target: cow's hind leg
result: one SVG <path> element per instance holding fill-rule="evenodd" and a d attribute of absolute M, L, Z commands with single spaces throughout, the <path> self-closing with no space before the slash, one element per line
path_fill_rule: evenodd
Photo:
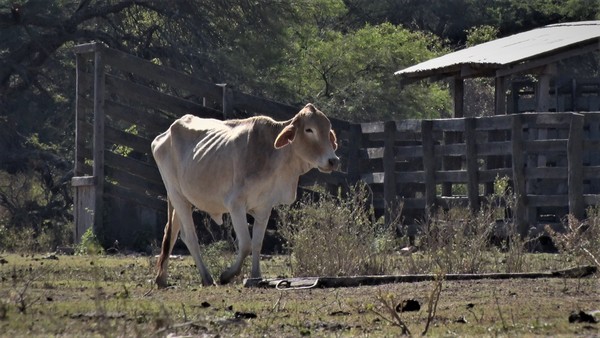
<path fill-rule="evenodd" d="M 192 217 L 192 206 L 188 201 L 178 195 L 171 198 L 175 213 L 181 222 L 181 238 L 187 247 L 195 262 L 201 276 L 203 285 L 207 286 L 214 285 L 214 282 L 210 273 L 202 261 L 198 239 Z"/>
<path fill-rule="evenodd" d="M 179 232 L 180 230 L 180 222 L 169 200 L 168 204 L 167 225 L 166 223 L 160 254 L 157 263 L 157 268 L 158 272 L 155 281 L 159 288 L 163 288 L 167 286 L 168 270 L 168 262 Z"/>

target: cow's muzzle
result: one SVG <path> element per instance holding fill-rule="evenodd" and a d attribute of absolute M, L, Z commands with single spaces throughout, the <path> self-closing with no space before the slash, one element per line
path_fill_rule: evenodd
<path fill-rule="evenodd" d="M 326 173 L 329 173 L 336 170 L 339 170 L 340 164 L 340 159 L 337 157 L 331 157 L 333 158 L 329 158 L 327 162 L 327 166 L 323 167 L 318 167 L 319 171 Z"/>

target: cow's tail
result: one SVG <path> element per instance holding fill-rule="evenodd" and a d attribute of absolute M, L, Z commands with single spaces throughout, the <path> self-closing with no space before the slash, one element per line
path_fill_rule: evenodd
<path fill-rule="evenodd" d="M 157 267 L 158 273 L 156 278 L 156 282 L 159 287 L 166 287 L 166 272 L 168 260 L 172 249 L 171 247 L 172 243 L 171 238 L 174 234 L 172 233 L 173 227 L 173 222 L 174 210 L 169 198 L 167 198 L 168 211 L 167 214 L 167 221 L 164 232 L 164 235 L 161 248 L 161 252 L 157 261 Z"/>

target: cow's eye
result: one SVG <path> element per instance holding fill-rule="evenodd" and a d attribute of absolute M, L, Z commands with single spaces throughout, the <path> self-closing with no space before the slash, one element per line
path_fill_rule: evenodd
<path fill-rule="evenodd" d="M 313 130 L 310 128 L 308 128 L 304 130 L 306 131 L 304 132 L 309 133 L 313 133 Z"/>

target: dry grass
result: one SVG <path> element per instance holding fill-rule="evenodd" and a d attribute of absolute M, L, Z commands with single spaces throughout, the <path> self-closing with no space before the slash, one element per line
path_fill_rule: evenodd
<path fill-rule="evenodd" d="M 499 335 L 514 336 L 599 335 L 598 324 L 568 323 L 567 317 L 573 311 L 597 309 L 600 299 L 600 286 L 597 278 L 570 280 L 555 279 L 519 280 L 444 281 L 439 293 L 435 315 L 428 321 L 428 305 L 437 284 L 433 282 L 394 284 L 371 287 L 285 291 L 270 289 L 245 289 L 240 284 L 203 288 L 190 257 L 172 260 L 172 287 L 165 290 L 152 289 L 150 282 L 153 276 L 153 259 L 147 257 L 59 256 L 55 259 L 45 259 L 42 255 L 28 256 L 1 254 L 7 262 L 0 267 L 0 336 L 126 336 L 157 337 L 186 335 L 295 337 L 300 336 L 397 336 L 402 332 L 399 326 L 382 319 L 370 310 L 384 311 L 377 295 L 383 295 L 391 307 L 408 298 L 421 302 L 421 310 L 399 314 L 402 321 L 413 334 L 422 333 L 429 321 L 428 336 L 460 336 Z M 282 256 L 264 262 L 265 275 L 272 277 L 280 273 L 285 260 Z M 526 255 L 526 260 L 537 260 L 541 255 Z"/>

